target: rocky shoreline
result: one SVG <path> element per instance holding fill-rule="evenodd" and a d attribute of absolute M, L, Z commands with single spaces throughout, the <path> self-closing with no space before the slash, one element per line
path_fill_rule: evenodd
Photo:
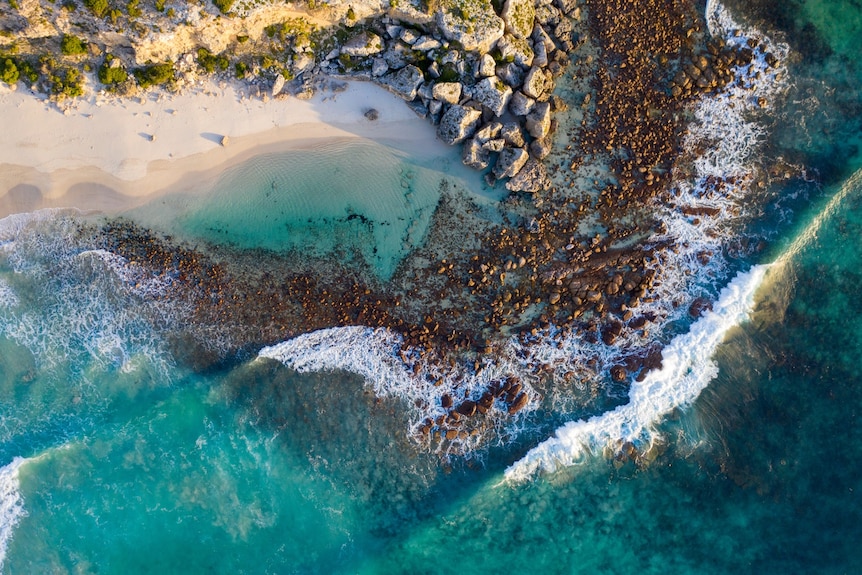
<path fill-rule="evenodd" d="M 432 14 L 399 6 L 345 29 L 341 39 L 317 60 L 304 51 L 291 57 L 292 80 L 279 73 L 260 97 L 307 96 L 334 77 L 370 80 L 386 87 L 435 125 L 442 141 L 462 147 L 464 164 L 485 172 L 489 185 L 504 181 L 510 197 L 499 205 L 504 224 L 490 226 L 468 199 L 444 188 L 425 245 L 406 258 L 388 284 L 382 285 L 349 254 L 326 261 L 308 261 L 294 255 L 259 254 L 254 270 L 229 262 L 230 254 L 213 249 L 211 255 L 182 248 L 126 223 L 110 224 L 96 234 L 108 250 L 174 279 L 170 296 L 188 310 L 174 344 L 206 369 L 248 351 L 317 329 L 353 325 L 387 328 L 402 336 L 401 360 L 420 386 L 441 387 L 440 369 L 450 372 L 448 387 L 432 404 L 416 401 L 419 412 L 429 414 L 414 428 L 419 440 L 445 454 L 467 450 L 491 437 L 499 422 L 542 407 L 557 387 L 567 387 L 599 364 L 596 357 L 577 367 L 565 362 L 529 363 L 528 377 L 505 376 L 478 386 L 478 375 L 498 363 L 503 344 L 512 338 L 527 347 L 540 340 L 560 343 L 574 333 L 587 343 L 628 346 L 605 376 L 622 386 L 661 365 L 661 348 L 649 338 L 650 325 L 663 319 L 644 309 L 662 280 L 662 270 L 654 265 L 660 251 L 676 249 L 671 240 L 643 245 L 663 227 L 656 209 L 673 205 L 671 171 L 679 160 L 688 104 L 700 95 L 723 88 L 759 53 L 772 67 L 778 63 L 755 41 L 739 49 L 707 36 L 703 19 L 691 2 L 670 0 L 508 0 L 497 9 L 481 3 L 456 11 L 448 4 Z M 554 94 L 558 82 L 574 69 L 588 88 L 578 103 Z M 555 116 L 579 105 L 582 121 L 562 126 Z M 684 213 L 695 220 L 718 216 L 709 207 L 686 207 Z M 708 308 L 708 301 L 695 301 L 689 309 L 693 318 Z M 698 254 L 705 264 L 713 254 Z"/>

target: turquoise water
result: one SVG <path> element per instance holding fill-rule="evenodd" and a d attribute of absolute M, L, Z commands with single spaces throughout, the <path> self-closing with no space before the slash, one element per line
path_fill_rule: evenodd
<path fill-rule="evenodd" d="M 777 260 L 761 290 L 751 320 L 732 330 L 714 355 L 719 373 L 690 409 L 678 410 L 661 422 L 661 447 L 648 467 L 595 457 L 521 484 L 503 483 L 503 471 L 543 438 L 529 434 L 471 457 L 446 461 L 419 448 L 405 433 L 407 407 L 398 398 L 376 399 L 358 376 L 336 371 L 299 374 L 272 360 L 250 359 L 207 373 L 192 372 L 167 343 L 172 326 L 153 321 L 153 308 L 125 287 L 159 290 L 147 277 L 122 278 L 101 254 L 79 250 L 78 217 L 50 212 L 19 226 L 6 219 L 0 241 L 0 462 L 18 475 L 0 474 L 4 573 L 426 573 L 455 568 L 459 573 L 518 572 L 565 573 L 856 573 L 862 571 L 862 435 L 858 361 L 862 339 L 856 311 L 862 288 L 862 162 L 856 142 L 860 129 L 859 70 L 849 57 L 862 11 L 850 2 L 753 2 L 749 14 L 764 28 L 784 30 L 798 55 L 789 72 L 797 80 L 780 109 L 766 153 L 804 166 L 814 181 L 774 182 L 765 216 L 749 231 L 769 236 L 769 246 L 757 259 L 737 262 L 740 267 Z M 228 172 L 207 202 L 185 206 L 168 230 L 205 241 L 278 250 L 354 245 L 383 278 L 423 238 L 442 175 L 427 167 L 405 165 L 375 148 L 335 148 L 308 155 L 255 159 L 244 171 Z M 368 185 L 346 187 L 337 202 L 325 200 L 311 184 L 354 157 L 374 158 L 382 168 L 351 177 Z M 235 209 L 225 202 L 230 189 L 251 172 L 259 182 Z M 259 209 L 273 181 L 291 192 L 278 212 Z M 335 222 L 331 243 L 304 224 L 310 218 Z M 145 223 L 162 208 L 130 215 Z M 359 226 L 352 213 L 363 215 L 376 224 Z"/>

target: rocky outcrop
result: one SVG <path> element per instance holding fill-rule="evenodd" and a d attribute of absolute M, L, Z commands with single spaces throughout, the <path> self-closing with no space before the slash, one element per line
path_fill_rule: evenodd
<path fill-rule="evenodd" d="M 535 15 L 535 11 L 533 0 L 506 0 L 502 8 L 501 16 L 505 24 L 506 31 L 518 38 L 525 39 L 532 33 Z"/>
<path fill-rule="evenodd" d="M 489 150 L 484 147 L 483 143 L 474 138 L 466 142 L 463 147 L 462 160 L 465 165 L 475 169 L 482 170 L 488 167 L 490 158 Z"/>
<path fill-rule="evenodd" d="M 448 0 L 437 14 L 436 21 L 444 37 L 461 45 L 465 50 L 483 53 L 489 52 L 503 35 L 505 28 L 504 22 L 495 12 L 489 0 L 475 0 L 465 3 L 454 0 Z"/>
<path fill-rule="evenodd" d="M 496 47 L 500 54 L 500 58 L 504 61 L 513 63 L 526 69 L 532 65 L 534 57 L 534 52 L 532 47 L 529 42 L 525 39 L 506 34 L 497 43 Z"/>
<path fill-rule="evenodd" d="M 408 65 L 394 73 L 381 78 L 381 83 L 392 92 L 409 102 L 416 98 L 418 89 L 424 80 L 424 76 L 421 70 L 417 67 L 412 65 Z"/>
<path fill-rule="evenodd" d="M 495 116 L 500 117 L 505 110 L 512 95 L 512 91 L 510 87 L 504 84 L 499 78 L 489 77 L 482 80 L 476 84 L 472 92 L 473 98 L 494 113 Z"/>
<path fill-rule="evenodd" d="M 506 184 L 506 188 L 511 191 L 531 193 L 535 194 L 550 188 L 551 183 L 544 164 L 535 158 L 531 158 L 525 162 L 523 166 Z"/>
<path fill-rule="evenodd" d="M 462 142 L 474 134 L 481 120 L 481 112 L 472 108 L 469 108 L 458 105 L 451 105 L 442 117 L 438 129 L 438 136 L 445 142 L 450 145 Z"/>
<path fill-rule="evenodd" d="M 498 179 L 506 177 L 510 178 L 516 175 L 526 163 L 528 159 L 528 153 L 522 148 L 504 148 L 500 153 L 493 171 L 494 174 Z"/>
<path fill-rule="evenodd" d="M 366 57 L 383 51 L 383 42 L 380 36 L 369 31 L 365 31 L 350 39 L 343 44 L 341 48 L 341 53 L 353 57 Z"/>
<path fill-rule="evenodd" d="M 434 99 L 447 104 L 458 104 L 460 100 L 462 92 L 462 85 L 457 82 L 442 82 L 434 85 L 432 89 L 432 95 Z"/>
<path fill-rule="evenodd" d="M 549 134 L 551 125 L 551 113 L 550 104 L 546 102 L 540 102 L 535 105 L 533 109 L 526 117 L 526 128 L 528 132 L 533 138 L 540 139 L 545 137 Z"/>

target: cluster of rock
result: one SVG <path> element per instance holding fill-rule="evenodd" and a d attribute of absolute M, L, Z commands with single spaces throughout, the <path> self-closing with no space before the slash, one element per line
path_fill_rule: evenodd
<path fill-rule="evenodd" d="M 475 401 L 467 399 L 456 405 L 452 397 L 448 394 L 443 395 L 441 401 L 441 407 L 448 412 L 444 415 L 440 415 L 435 418 L 427 418 L 419 427 L 420 434 L 438 440 L 446 440 L 450 441 L 463 440 L 472 435 L 477 435 L 479 431 L 476 420 L 487 414 L 493 407 L 495 403 L 501 403 L 502 407 L 509 415 L 513 415 L 522 410 L 529 403 L 529 397 L 525 391 L 522 383 L 514 376 L 501 381 L 492 382 L 480 398 Z"/>
<path fill-rule="evenodd" d="M 320 68 L 323 72 L 364 77 L 378 83 L 404 99 L 420 116 L 428 118 L 437 126 L 439 138 L 450 145 L 463 144 L 463 163 L 478 170 L 491 169 L 487 176 L 490 183 L 507 178 L 506 187 L 513 191 L 537 192 L 549 186 L 548 176 L 541 161 L 551 151 L 551 135 L 556 125 L 551 115 L 565 105 L 552 95 L 556 80 L 564 71 L 576 42 L 571 19 L 580 17 L 580 11 L 572 0 L 540 0 L 537 7 L 532 0 L 506 0 L 498 16 L 489 3 L 486 12 L 473 16 L 469 26 L 444 7 L 433 18 L 401 20 L 392 15 L 373 21 L 327 55 Z"/>

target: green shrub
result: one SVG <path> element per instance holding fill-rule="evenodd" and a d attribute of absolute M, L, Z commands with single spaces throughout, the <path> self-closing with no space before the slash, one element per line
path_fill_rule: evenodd
<path fill-rule="evenodd" d="M 198 63 L 207 73 L 213 73 L 217 67 L 221 72 L 227 69 L 229 65 L 229 59 L 223 55 L 214 55 L 205 48 L 198 48 Z"/>
<path fill-rule="evenodd" d="M 115 56 L 108 54 L 99 69 L 98 74 L 99 81 L 105 85 L 112 86 L 125 82 L 128 78 L 128 73 L 122 66 L 112 67 L 111 65 L 115 58 Z"/>
<path fill-rule="evenodd" d="M 85 6 L 90 9 L 93 14 L 99 18 L 103 18 L 108 12 L 110 7 L 108 1 L 109 0 L 83 0 Z"/>
<path fill-rule="evenodd" d="M 63 68 L 56 71 L 50 75 L 51 91 L 52 94 L 61 98 L 68 97 L 73 98 L 83 95 L 83 76 L 79 69 L 73 68 Z"/>
<path fill-rule="evenodd" d="M 159 12 L 164 12 L 165 8 L 165 0 L 155 0 L 155 9 Z"/>
<path fill-rule="evenodd" d="M 20 75 L 19 70 L 15 62 L 11 59 L 8 58 L 3 61 L 2 68 L 0 71 L 0 80 L 10 85 L 14 85 L 18 82 Z"/>
<path fill-rule="evenodd" d="M 83 40 L 73 35 L 63 34 L 61 41 L 61 52 L 65 55 L 78 55 L 86 53 L 87 49 L 87 43 Z"/>
<path fill-rule="evenodd" d="M 233 4 L 234 0 L 213 0 L 213 4 L 224 14 L 227 14 L 231 8 Z"/>
<path fill-rule="evenodd" d="M 143 88 L 159 85 L 164 85 L 173 79 L 174 71 L 174 66 L 169 62 L 146 66 L 135 70 L 134 69 L 133 74 L 139 85 Z"/>
<path fill-rule="evenodd" d="M 235 62 L 235 74 L 237 78 L 244 78 L 249 71 L 249 67 L 246 63 L 242 62 Z"/>
<path fill-rule="evenodd" d="M 133 18 L 140 17 L 143 12 L 139 6 L 139 0 L 129 0 L 126 7 L 128 15 Z"/>

